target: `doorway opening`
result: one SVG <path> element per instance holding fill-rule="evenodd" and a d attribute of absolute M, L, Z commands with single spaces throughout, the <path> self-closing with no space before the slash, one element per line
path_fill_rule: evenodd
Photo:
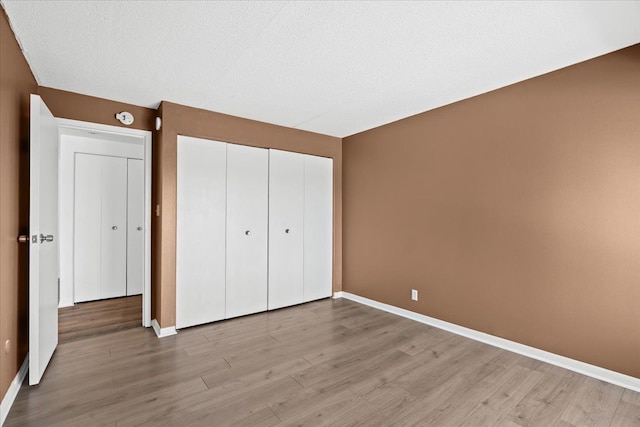
<path fill-rule="evenodd" d="M 60 265 L 59 302 L 59 338 L 61 343 L 138 326 L 151 327 L 150 242 L 151 218 L 151 132 L 58 118 L 60 151 L 59 158 L 59 209 Z"/>
<path fill-rule="evenodd" d="M 142 307 L 142 295 L 135 295 L 126 297 L 108 299 L 79 303 L 69 307 L 61 307 L 58 311 L 59 324 L 58 329 L 59 344 L 90 338 L 114 332 L 140 327 L 140 315 Z"/>

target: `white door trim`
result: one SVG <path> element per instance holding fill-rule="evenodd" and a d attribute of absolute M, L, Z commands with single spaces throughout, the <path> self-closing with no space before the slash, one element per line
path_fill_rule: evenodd
<path fill-rule="evenodd" d="M 145 209 L 144 207 L 145 223 L 145 256 L 143 296 L 142 324 L 146 327 L 151 327 L 151 212 L 152 214 L 151 203 L 152 132 L 141 130 L 74 120 L 58 118 L 59 129 L 59 135 L 73 134 L 76 131 L 91 131 L 116 136 L 125 136 L 139 138 L 143 141 L 144 151 Z"/>

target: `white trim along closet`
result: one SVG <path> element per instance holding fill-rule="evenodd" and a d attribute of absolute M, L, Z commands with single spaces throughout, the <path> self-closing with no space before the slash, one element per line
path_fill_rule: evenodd
<path fill-rule="evenodd" d="M 182 328 L 297 304 L 331 296 L 332 290 L 332 264 L 333 160 L 328 158 L 271 149 L 258 148 L 178 135 L 177 213 L 176 327 Z"/>

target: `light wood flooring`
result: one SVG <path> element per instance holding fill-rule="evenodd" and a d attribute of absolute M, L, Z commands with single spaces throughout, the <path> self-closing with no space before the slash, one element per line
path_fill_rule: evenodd
<path fill-rule="evenodd" d="M 59 340 L 60 344 L 90 337 L 138 327 L 142 329 L 142 295 L 80 303 L 70 307 L 66 307 L 58 309 L 59 329 Z"/>
<path fill-rule="evenodd" d="M 381 426 L 421 425 L 426 426 L 640 426 L 640 394 L 352 302 L 328 299 L 304 305 L 183 330 L 178 335 L 158 340 L 151 329 L 137 328 L 60 344 L 40 386 L 23 386 L 7 419 L 6 426 L 272 426 L 276 425 Z"/>

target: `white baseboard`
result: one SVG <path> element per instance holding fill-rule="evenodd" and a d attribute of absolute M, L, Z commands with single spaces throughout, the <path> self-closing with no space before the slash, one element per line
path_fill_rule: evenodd
<path fill-rule="evenodd" d="M 29 358 L 28 353 L 24 361 L 14 379 L 8 389 L 0 405 L 0 426 L 3 425 L 16 398 L 19 392 L 23 382 L 26 377 L 28 370 L 29 363 L 28 362 Z"/>
<path fill-rule="evenodd" d="M 526 345 L 454 324 L 404 309 L 376 301 L 346 292 L 335 292 L 334 298 L 344 298 L 350 300 L 438 328 L 462 336 L 516 353 L 551 364 L 622 387 L 635 391 L 640 393 L 640 378 L 634 377 L 593 365 Z"/>
<path fill-rule="evenodd" d="M 175 326 L 167 327 L 162 329 L 156 319 L 151 320 L 151 325 L 156 334 L 158 338 L 163 338 L 169 336 L 176 335 L 177 333 Z"/>
<path fill-rule="evenodd" d="M 343 293 L 342 291 L 338 291 L 333 293 L 333 297 L 334 299 L 341 298 L 343 297 Z"/>

